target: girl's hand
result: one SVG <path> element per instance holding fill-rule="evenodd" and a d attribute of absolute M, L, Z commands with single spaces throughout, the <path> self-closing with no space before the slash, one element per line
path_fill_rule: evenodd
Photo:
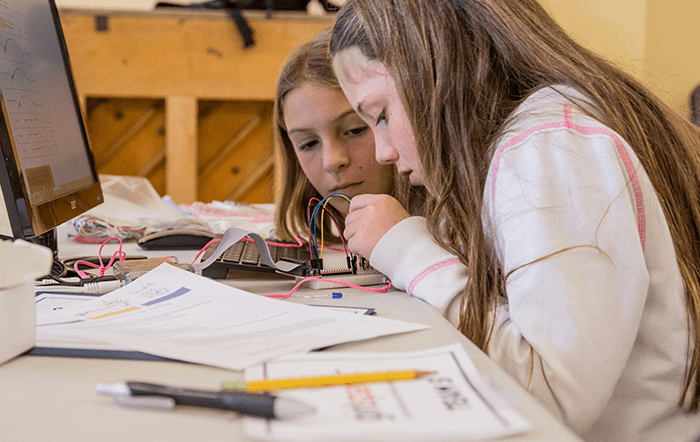
<path fill-rule="evenodd" d="M 349 250 L 368 259 L 377 243 L 392 227 L 410 216 L 400 203 L 391 196 L 382 194 L 363 194 L 352 198 L 348 215 L 345 219 L 345 226 L 344 235 L 348 242 Z"/>

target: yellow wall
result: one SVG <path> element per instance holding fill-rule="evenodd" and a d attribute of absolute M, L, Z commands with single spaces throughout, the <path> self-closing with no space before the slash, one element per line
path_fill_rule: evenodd
<path fill-rule="evenodd" d="M 696 0 L 649 0 L 644 71 L 644 81 L 673 107 L 686 115 L 688 114 L 689 95 L 700 82 L 700 26 L 698 22 L 700 18 L 700 3 Z"/>
<path fill-rule="evenodd" d="M 616 63 L 641 80 L 675 110 L 687 117 L 690 92 L 700 83 L 700 26 L 697 21 L 700 17 L 700 2 L 693 0 L 588 0 L 584 2 L 568 0 L 539 0 L 564 28 L 578 41 Z"/>
<path fill-rule="evenodd" d="M 540 0 L 540 2 L 561 25 L 580 43 L 613 61 L 637 76 L 641 71 L 644 51 L 645 5 L 648 0 L 589 0 L 583 1 L 561 0 Z"/>

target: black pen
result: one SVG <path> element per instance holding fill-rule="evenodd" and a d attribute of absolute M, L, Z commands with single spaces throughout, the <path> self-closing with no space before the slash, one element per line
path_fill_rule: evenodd
<path fill-rule="evenodd" d="M 229 410 L 247 415 L 268 418 L 288 419 L 310 414 L 315 412 L 314 407 L 295 400 L 263 394 L 234 391 L 221 391 L 188 389 L 141 382 L 119 382 L 111 384 L 97 384 L 94 389 L 99 393 L 113 396 L 121 405 L 163 408 L 172 408 L 175 404 Z"/>

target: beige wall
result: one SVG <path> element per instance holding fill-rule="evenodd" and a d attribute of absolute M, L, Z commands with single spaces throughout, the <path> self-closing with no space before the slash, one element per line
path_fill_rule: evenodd
<path fill-rule="evenodd" d="M 700 82 L 700 25 L 700 3 L 696 0 L 589 0 L 585 1 L 563 0 L 540 0 L 557 21 L 581 43 L 603 55 L 639 78 L 668 104 L 683 115 L 688 115 L 689 94 Z"/>

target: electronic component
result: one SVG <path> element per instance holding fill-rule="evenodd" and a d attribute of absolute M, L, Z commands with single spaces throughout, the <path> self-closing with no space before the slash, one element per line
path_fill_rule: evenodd
<path fill-rule="evenodd" d="M 340 281 L 344 278 L 351 278 L 355 282 L 343 281 L 358 285 L 374 285 L 386 282 L 386 277 L 369 266 L 366 260 L 350 253 L 347 248 L 345 239 L 340 232 L 340 238 L 345 250 L 345 267 L 339 267 L 336 259 L 331 259 L 333 268 L 324 268 L 322 236 L 320 245 L 317 241 L 317 224 L 324 225 L 323 216 L 327 211 L 326 204 L 331 197 L 338 197 L 350 202 L 350 197 L 341 193 L 334 193 L 320 200 L 311 198 L 307 212 L 309 220 L 309 245 L 303 246 L 300 240 L 298 244 L 282 244 L 278 242 L 270 242 L 257 235 L 255 244 L 248 241 L 239 241 L 229 245 L 236 239 L 243 238 L 230 229 L 225 233 L 222 241 L 228 248 L 222 253 L 212 248 L 207 249 L 203 258 L 202 275 L 217 279 L 229 277 L 229 270 L 255 270 L 292 276 L 300 280 L 307 277 L 328 278 L 328 281 L 322 280 L 312 284 L 312 288 L 324 288 L 339 287 L 344 284 L 330 280 Z M 280 261 L 297 264 L 294 268 L 281 269 L 279 265 Z M 338 232 L 340 228 L 332 213 L 328 212 Z M 314 202 L 318 202 L 312 211 L 311 206 Z M 265 259 L 263 263 L 261 252 Z M 333 258 L 343 258 L 337 255 Z M 320 212 L 320 218 L 316 218 Z"/>
<path fill-rule="evenodd" d="M 358 285 L 373 285 L 385 283 L 387 277 L 368 266 L 367 260 L 353 255 L 346 257 L 347 267 L 324 268 L 324 259 L 311 259 L 308 247 L 290 243 L 287 245 L 276 240 L 272 243 L 268 243 L 268 248 L 274 262 L 282 260 L 301 264 L 291 273 L 282 273 L 275 269 L 264 264 L 255 243 L 248 241 L 239 241 L 230 247 L 210 265 L 202 270 L 202 275 L 214 279 L 224 279 L 228 277 L 235 277 L 237 271 L 246 270 L 270 273 L 285 274 L 299 279 L 312 276 L 343 281 Z M 327 281 L 309 281 L 309 288 L 337 288 L 343 285 Z M 203 262 L 217 250 L 213 246 L 208 248 L 203 257 Z"/>
<path fill-rule="evenodd" d="M 278 271 L 263 263 L 255 243 L 248 241 L 238 241 L 228 249 L 208 267 L 202 270 L 202 275 L 214 279 L 226 279 L 230 270 L 250 270 L 258 272 L 276 273 Z M 276 262 L 281 260 L 304 264 L 296 269 L 300 275 L 308 274 L 310 256 L 308 248 L 302 247 L 297 244 L 289 244 L 289 246 L 276 245 L 267 243 L 272 259 Z M 205 251 L 202 261 L 206 261 L 207 258 L 215 253 L 217 247 L 213 245 Z M 282 244 L 277 240 L 275 244 Z"/>
<path fill-rule="evenodd" d="M 306 283 L 306 287 L 313 289 L 326 289 L 347 287 L 337 282 L 342 282 L 362 286 L 366 286 L 384 284 L 388 282 L 388 278 L 383 274 L 373 269 L 367 270 L 360 270 L 355 274 L 350 273 L 340 274 L 334 274 L 330 272 L 324 275 L 319 275 L 320 279 L 310 280 Z M 297 281 L 302 281 L 305 277 L 296 277 Z"/>

